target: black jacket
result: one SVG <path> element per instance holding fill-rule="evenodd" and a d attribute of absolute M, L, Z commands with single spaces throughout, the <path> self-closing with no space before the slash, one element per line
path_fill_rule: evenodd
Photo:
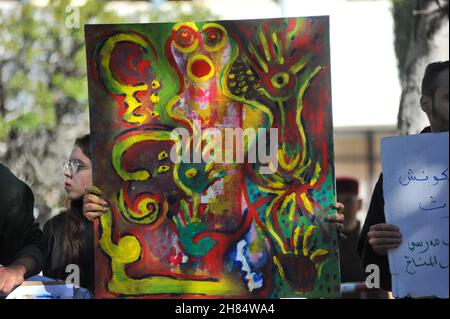
<path fill-rule="evenodd" d="M 350 231 L 344 231 L 344 235 L 348 238 L 339 240 L 340 267 L 341 271 L 341 282 L 359 282 L 364 281 L 364 275 L 361 269 L 360 264 L 360 258 L 357 253 L 357 246 L 360 234 L 360 224 L 359 221 L 357 226 L 354 230 Z"/>
<path fill-rule="evenodd" d="M 363 271 L 365 274 L 365 268 L 370 264 L 375 264 L 379 266 L 380 270 L 380 284 L 381 288 L 387 291 L 391 291 L 391 274 L 389 269 L 388 256 L 381 256 L 375 253 L 368 242 L 367 234 L 371 226 L 380 223 L 385 223 L 384 201 L 383 190 L 383 176 L 381 173 L 374 189 L 368 212 L 365 221 L 358 244 L 358 254 L 360 254 Z"/>
<path fill-rule="evenodd" d="M 29 276 L 36 274 L 42 269 L 43 261 L 42 232 L 39 227 L 39 225 L 35 220 L 33 213 L 34 203 L 34 197 L 30 188 L 23 182 L 16 177 L 7 167 L 0 163 L 0 264 L 7 266 L 22 257 L 31 257 L 35 260 L 34 269 L 29 269 L 26 275 Z"/>

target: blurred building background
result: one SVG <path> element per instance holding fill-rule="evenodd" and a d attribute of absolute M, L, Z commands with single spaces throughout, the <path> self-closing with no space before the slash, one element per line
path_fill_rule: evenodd
<path fill-rule="evenodd" d="M 417 132 L 426 122 L 419 109 L 416 89 L 413 98 L 404 98 L 405 84 L 417 86 L 422 76 L 420 69 L 429 61 L 448 59 L 448 1 L 402 0 L 210 0 L 175 1 L 165 0 L 141 1 L 39 0 L 15 1 L 0 1 L 2 33 L 0 43 L 0 161 L 5 162 L 18 175 L 31 185 L 37 196 L 37 207 L 42 222 L 56 212 L 55 208 L 60 207 L 64 196 L 61 163 L 68 157 L 75 137 L 88 131 L 87 88 L 85 81 L 83 37 L 83 23 L 152 22 L 195 20 L 244 19 L 323 15 L 330 15 L 331 62 L 336 176 L 350 176 L 359 179 L 364 206 L 359 218 L 364 219 L 373 187 L 381 170 L 380 157 L 380 139 L 386 136 Z M 428 52 L 411 55 L 412 46 L 420 44 L 410 27 L 422 17 L 430 17 L 440 10 L 445 10 L 432 33 L 427 35 Z M 413 125 L 399 116 L 399 106 L 406 101 L 413 112 Z M 74 11 L 68 8 L 79 8 L 79 26 L 69 30 L 63 25 Z M 421 66 L 410 75 L 406 71 L 405 61 Z M 50 38 L 57 38 L 59 43 L 45 42 Z M 66 48 L 60 52 L 58 45 Z M 31 84 L 35 79 L 39 85 Z"/>

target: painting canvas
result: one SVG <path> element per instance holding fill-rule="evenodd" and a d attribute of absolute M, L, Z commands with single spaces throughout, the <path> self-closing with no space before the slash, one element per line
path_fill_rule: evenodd
<path fill-rule="evenodd" d="M 280 19 L 142 24 L 91 25 L 85 27 L 88 68 L 90 118 L 92 140 L 94 184 L 101 189 L 103 198 L 110 202 L 110 210 L 96 222 L 96 298 L 259 298 L 338 297 L 340 280 L 336 228 L 323 220 L 332 213 L 335 200 L 329 44 L 329 20 L 326 16 Z"/>

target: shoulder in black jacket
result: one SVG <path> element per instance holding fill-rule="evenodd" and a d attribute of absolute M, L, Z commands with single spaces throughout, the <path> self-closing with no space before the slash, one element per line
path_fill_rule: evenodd
<path fill-rule="evenodd" d="M 16 177 L 7 167 L 0 163 L 0 264 L 7 266 L 20 258 L 32 256 L 35 261 L 34 269 L 29 269 L 27 276 L 35 275 L 42 269 L 43 261 L 42 232 L 33 215 L 34 201 L 34 197 L 30 188 L 23 182 Z"/>

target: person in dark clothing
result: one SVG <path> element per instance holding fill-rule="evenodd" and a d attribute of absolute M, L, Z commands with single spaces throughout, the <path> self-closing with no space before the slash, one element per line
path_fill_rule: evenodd
<path fill-rule="evenodd" d="M 43 272 L 45 276 L 56 279 L 66 280 L 67 276 L 72 273 L 66 272 L 67 266 L 73 264 L 79 266 L 80 282 L 80 286 L 93 292 L 94 288 L 94 234 L 93 225 L 84 218 L 83 213 L 83 197 L 86 187 L 92 186 L 92 173 L 90 145 L 90 135 L 86 135 L 76 140 L 75 144 L 68 162 L 64 163 L 65 187 L 69 203 L 68 208 L 51 219 L 44 225 L 44 234 L 43 238 L 46 248 L 45 264 Z"/>
<path fill-rule="evenodd" d="M 42 248 L 41 244 L 42 234 L 38 224 L 35 220 L 33 213 L 34 203 L 34 197 L 30 188 L 23 182 L 16 177 L 7 167 L 0 163 L 0 265 L 4 265 L 0 269 L 0 293 L 9 293 L 12 289 L 21 284 L 25 278 L 39 273 L 42 268 L 43 260 Z"/>
<path fill-rule="evenodd" d="M 361 259 L 357 252 L 357 247 L 360 236 L 361 228 L 360 223 L 357 218 L 357 213 L 362 209 L 362 200 L 359 196 L 359 183 L 356 179 L 349 177 L 341 177 L 336 179 L 337 200 L 345 206 L 344 215 L 345 216 L 343 234 L 347 237 L 339 241 L 340 264 L 341 274 L 341 282 L 356 284 L 355 290 L 342 292 L 342 298 L 375 299 L 385 299 L 388 297 L 387 293 L 380 289 L 368 289 L 365 285 L 365 274 L 361 266 Z"/>
<path fill-rule="evenodd" d="M 380 270 L 380 287 L 387 291 L 392 290 L 388 259 L 387 254 L 390 249 L 394 249 L 400 246 L 402 239 L 400 229 L 397 225 L 387 224 L 385 219 L 383 189 L 383 176 L 381 174 L 373 193 L 368 213 L 363 228 L 358 245 L 358 252 L 362 259 L 363 270 L 368 264 L 375 264 L 379 266 Z M 427 66 L 422 83 L 422 95 L 420 101 L 421 108 L 426 114 L 430 123 L 430 127 L 425 128 L 421 133 L 435 132 L 449 132 L 449 61 L 432 63 Z"/>
<path fill-rule="evenodd" d="M 341 273 L 341 282 L 362 282 L 365 278 L 360 265 L 360 258 L 357 252 L 357 243 L 359 239 L 360 231 L 360 224 L 356 217 L 362 206 L 362 201 L 359 197 L 359 184 L 356 179 L 349 177 L 341 177 L 336 179 L 336 183 L 337 201 L 342 203 L 345 207 L 344 212 L 344 217 L 345 215 L 343 233 L 346 238 L 339 241 L 339 246 Z"/>

